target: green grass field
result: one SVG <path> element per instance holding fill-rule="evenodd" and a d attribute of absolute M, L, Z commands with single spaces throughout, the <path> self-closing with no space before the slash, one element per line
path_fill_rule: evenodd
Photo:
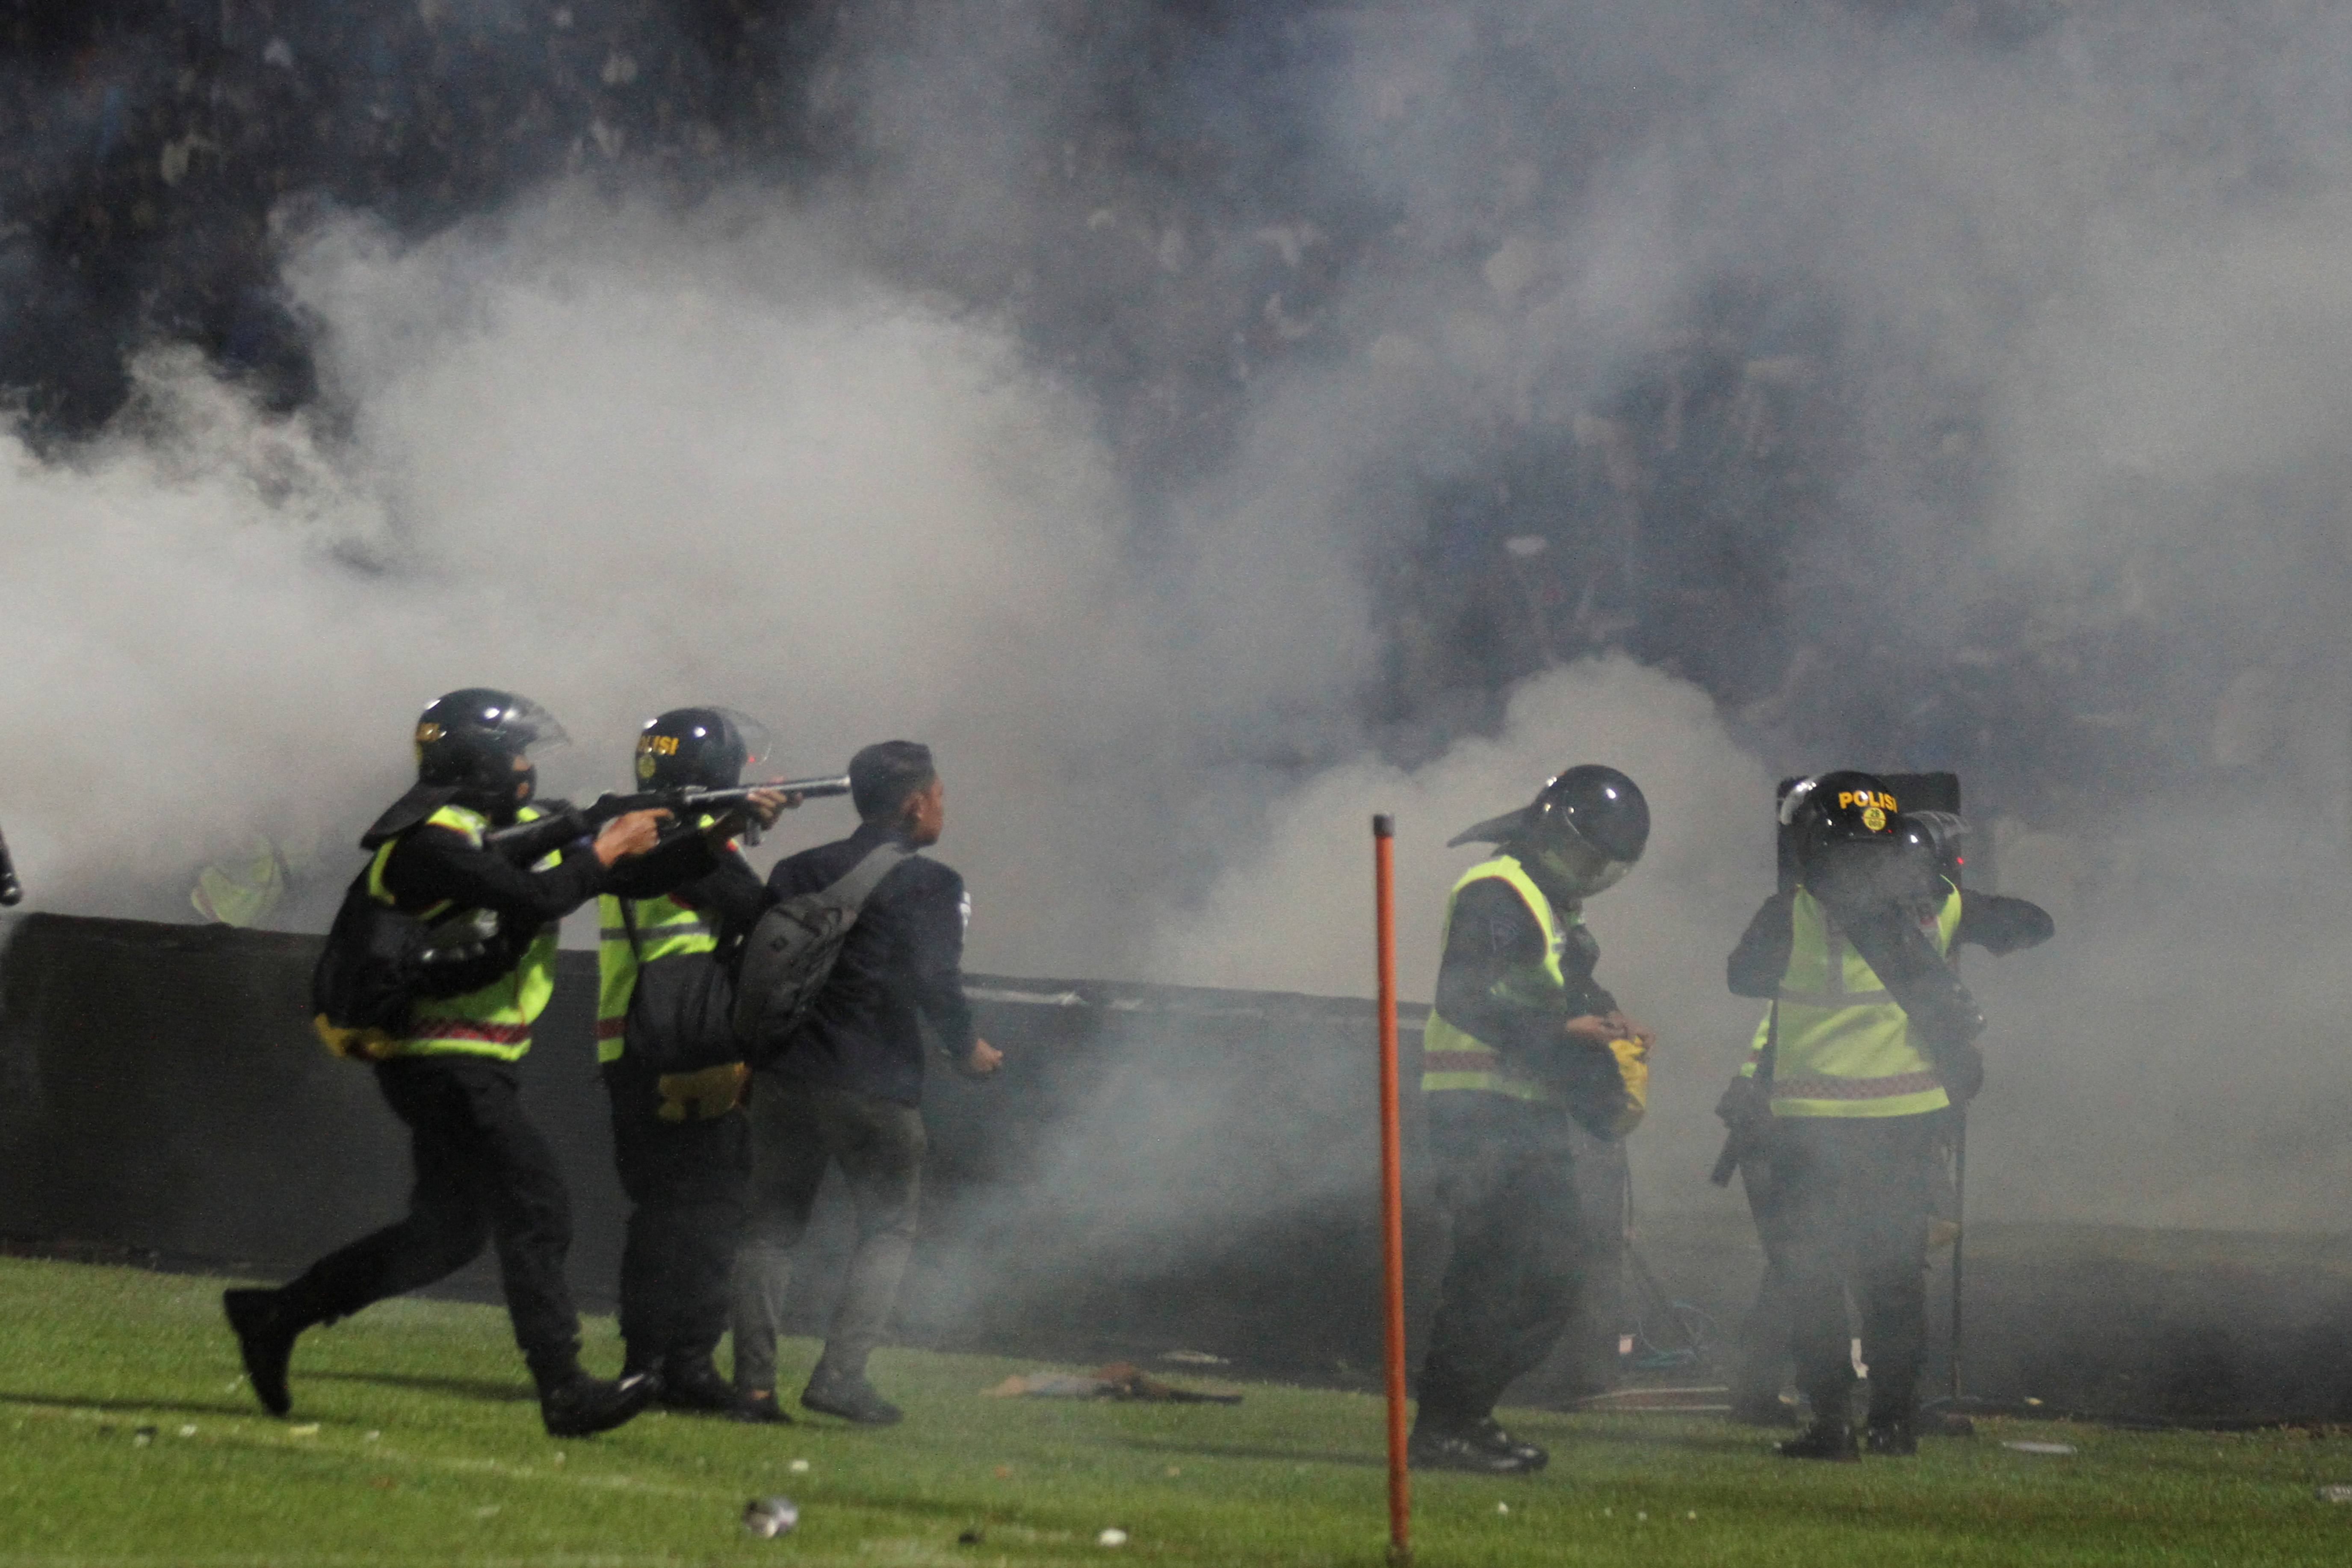
<path fill-rule="evenodd" d="M 978 1391 L 1030 1364 L 899 1351 L 877 1358 L 876 1380 L 909 1410 L 906 1426 L 877 1432 L 816 1421 L 780 1430 L 656 1414 L 595 1440 L 545 1438 L 501 1312 L 480 1307 L 401 1300 L 306 1338 L 295 1359 L 296 1415 L 278 1422 L 254 1406 L 217 1311 L 220 1281 L 58 1263 L 0 1261 L 0 1563 L 1018 1563 L 1131 1559 L 1157 1563 L 1379 1563 L 1386 1545 L 1380 1405 L 1366 1396 L 1251 1384 L 1240 1407 L 996 1400 Z M 1610 1564 L 2270 1563 L 2352 1562 L 2352 1506 L 2315 1501 L 2315 1485 L 2352 1480 L 2352 1436 L 2145 1434 L 1995 1422 L 1974 1442 L 1937 1442 L 1919 1459 L 1828 1468 L 1775 1460 L 1759 1436 L 1705 1420 L 1520 1413 L 1510 1424 L 1554 1448 L 1550 1470 L 1530 1480 L 1415 1476 L 1415 1561 L 1431 1566 L 1559 1562 Z M 745 1537 L 737 1521 L 746 1499 L 782 1492 L 801 1504 L 802 1528 L 773 1542 Z M 2035 1458 L 2000 1447 L 2020 1437 L 2075 1443 L 2075 1458 Z M 591 1322 L 591 1365 L 617 1364 L 611 1321 Z M 1113 1525 L 1130 1534 L 1123 1548 L 1097 1543 Z"/>

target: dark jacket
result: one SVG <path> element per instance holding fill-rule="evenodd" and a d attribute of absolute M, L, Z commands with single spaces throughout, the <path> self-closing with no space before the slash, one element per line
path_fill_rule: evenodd
<path fill-rule="evenodd" d="M 1776 894 L 1763 902 L 1727 962 L 1727 984 L 1734 994 L 1768 999 L 1776 995 L 1792 949 L 1793 931 L 1790 916 L 1793 891 Z M 2048 942 L 2055 930 L 2053 919 L 2042 907 L 2021 899 L 1962 889 L 1961 916 L 1952 936 L 1952 948 L 1973 942 L 1998 956 Z"/>
<path fill-rule="evenodd" d="M 958 1061 L 968 1056 L 977 1037 L 961 986 L 961 962 L 968 906 L 961 877 L 936 861 L 915 856 L 893 868 L 870 895 L 810 1014 L 774 1068 L 781 1076 L 839 1088 L 909 1106 L 919 1105 L 923 1078 L 922 1023 L 928 1020 L 946 1055 Z M 893 830 L 868 823 L 849 838 L 803 851 L 777 864 L 768 879 L 768 895 L 776 901 L 825 888 L 855 868 L 871 849 L 893 837 Z"/>

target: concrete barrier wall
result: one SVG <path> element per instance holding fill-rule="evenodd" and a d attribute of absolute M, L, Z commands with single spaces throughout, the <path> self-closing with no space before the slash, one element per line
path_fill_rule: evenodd
<path fill-rule="evenodd" d="M 1076 1360 L 1202 1349 L 1264 1373 L 1368 1384 L 1379 1354 L 1372 1007 L 1365 1001 L 974 975 L 968 980 L 982 1031 L 1008 1053 L 1002 1077 L 975 1086 L 937 1070 L 927 1094 L 932 1144 L 927 1224 L 899 1317 L 909 1341 Z M 32 914 L 14 921 L 0 964 L 0 1237 L 104 1256 L 147 1255 L 275 1278 L 400 1213 L 409 1175 L 405 1139 L 363 1068 L 330 1058 L 309 1034 L 305 1004 L 314 937 Z M 1970 1235 L 1969 1391 L 1990 1398 L 2168 1419 L 2352 1419 L 2352 1241 L 2339 1237 L 2011 1226 Z M 565 952 L 552 1005 L 521 1070 L 533 1113 L 562 1157 L 576 1205 L 572 1281 L 584 1305 L 610 1304 L 623 1212 L 592 1044 L 593 956 Z M 1670 1220 L 1641 1229 L 1639 1247 L 1667 1295 L 1699 1305 L 1728 1334 L 1761 1267 L 1753 1238 L 1740 1226 Z M 810 1242 L 801 1325 L 821 1323 L 846 1238 L 845 1204 L 832 1191 Z M 1519 1389 L 1521 1398 L 1565 1398 L 1591 1372 L 1565 1352 Z M 453 1282 L 457 1290 L 495 1299 L 487 1263 Z M 1604 1305 L 1593 1336 L 1613 1338 L 1617 1310 Z M 1948 1285 L 1940 1261 L 1930 1289 L 1940 1319 Z M 1426 1211 L 1416 1201 L 1409 1230 L 1419 1254 Z M 1668 1375 L 1706 1382 L 1706 1366 Z"/>

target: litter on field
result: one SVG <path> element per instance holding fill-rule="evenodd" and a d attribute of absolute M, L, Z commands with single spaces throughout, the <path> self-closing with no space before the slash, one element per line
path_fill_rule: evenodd
<path fill-rule="evenodd" d="M 797 1474 L 803 1474 L 808 1472 L 811 1468 L 810 1460 L 804 1458 L 793 1458 L 788 1465 L 789 1471 Z"/>
<path fill-rule="evenodd" d="M 1066 1399 L 1105 1398 L 1124 1401 L 1238 1405 L 1244 1399 L 1240 1394 L 1212 1394 L 1180 1388 L 1150 1376 L 1129 1363 L 1114 1363 L 1088 1374 L 1045 1372 L 1013 1375 L 982 1392 L 986 1396 Z"/>
<path fill-rule="evenodd" d="M 2332 1484 L 2316 1487 L 2315 1494 L 2318 1500 L 2333 1503 L 2352 1503 L 2352 1485 Z"/>
<path fill-rule="evenodd" d="M 2074 1445 L 2056 1442 L 2021 1440 L 2009 1440 L 2002 1443 L 2003 1448 L 2021 1453 L 2045 1456 L 2073 1456 L 2078 1451 Z"/>
<path fill-rule="evenodd" d="M 798 1507 L 790 1499 L 779 1496 L 753 1500 L 747 1503 L 742 1517 L 742 1528 L 748 1533 L 759 1539 L 772 1539 L 790 1532 L 796 1527 L 799 1518 Z"/>
<path fill-rule="evenodd" d="M 1104 1529 L 1097 1536 L 1097 1545 L 1108 1548 L 1123 1547 L 1129 1539 L 1127 1531 L 1115 1527 Z"/>

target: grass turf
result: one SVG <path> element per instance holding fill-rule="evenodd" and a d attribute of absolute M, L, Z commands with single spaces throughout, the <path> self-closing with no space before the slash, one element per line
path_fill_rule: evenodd
<path fill-rule="evenodd" d="M 543 1436 L 501 1312 L 461 1304 L 397 1300 L 304 1338 L 295 1358 L 295 1415 L 273 1421 L 254 1405 L 218 1311 L 220 1281 L 58 1263 L 0 1261 L 0 1563 L 1020 1563 L 1130 1559 L 1166 1563 L 1380 1563 L 1386 1545 L 1380 1405 L 1361 1395 L 1253 1384 L 1239 1408 L 982 1399 L 979 1390 L 1029 1364 L 898 1351 L 877 1357 L 876 1381 L 909 1411 L 904 1426 L 876 1432 L 814 1419 L 783 1429 L 655 1414 L 597 1439 L 555 1442 Z M 1528 1480 L 1416 1475 L 1415 1561 L 1429 1567 L 1550 1562 L 1612 1564 L 2341 1563 L 2352 1560 L 2352 1507 L 2315 1500 L 2315 1484 L 2352 1481 L 2352 1437 L 2284 1432 L 2220 1436 L 1990 1422 L 1974 1442 L 1934 1442 L 1918 1460 L 1801 1466 L 1772 1458 L 1761 1436 L 1706 1420 L 1518 1413 L 1510 1425 L 1553 1447 L 1550 1470 Z M 736 1522 L 746 1499 L 782 1492 L 802 1506 L 799 1531 L 773 1542 L 746 1537 Z M 2004 1438 L 2069 1441 L 2077 1456 L 2042 1458 L 2003 1448 Z M 618 1361 L 610 1321 L 590 1324 L 592 1364 Z M 1114 1525 L 1131 1538 L 1115 1551 L 1097 1542 Z"/>

